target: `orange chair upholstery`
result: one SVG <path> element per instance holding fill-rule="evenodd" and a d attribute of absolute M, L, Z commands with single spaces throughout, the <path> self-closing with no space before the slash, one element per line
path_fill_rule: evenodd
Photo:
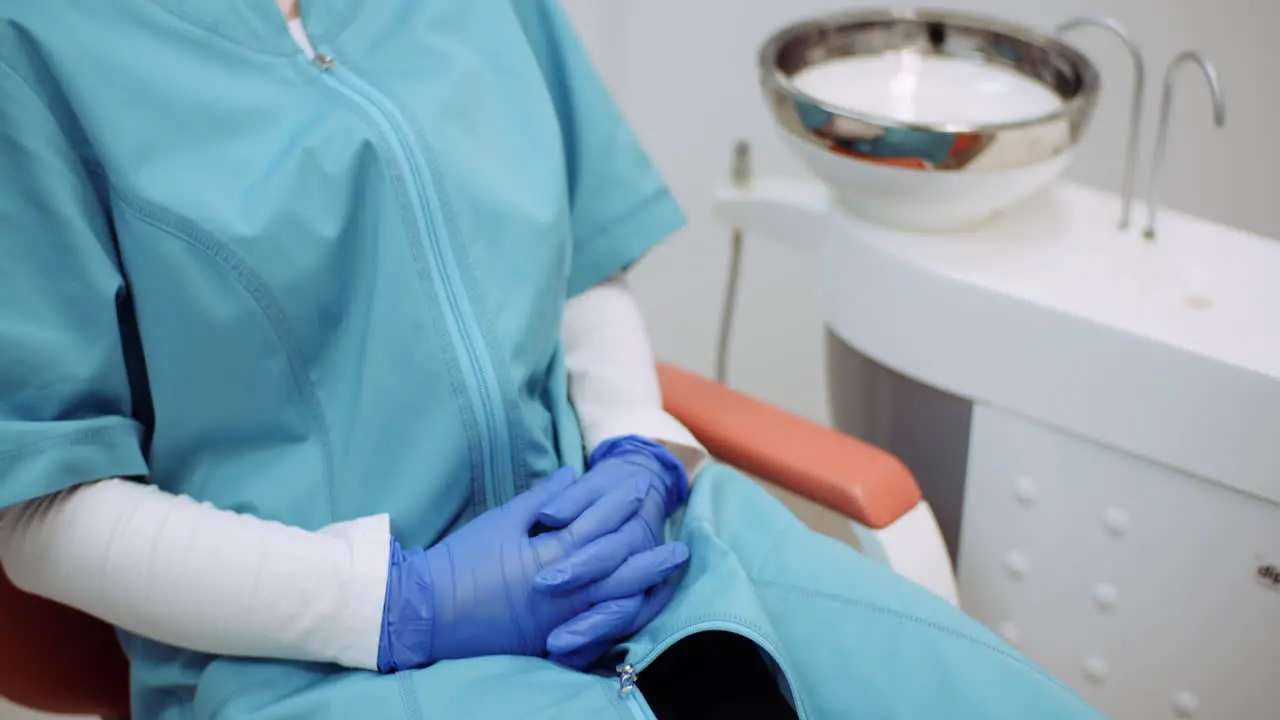
<path fill-rule="evenodd" d="M 15 588 L 4 573 L 0 570 L 0 696 L 25 707 L 51 713 L 100 716 L 106 718 L 125 718 L 129 717 L 128 666 L 113 629 L 105 623 L 72 609 L 25 593 Z"/>
<path fill-rule="evenodd" d="M 801 495 L 870 528 L 885 528 L 916 506 L 922 493 L 902 462 L 882 450 L 743 395 L 710 380 L 667 365 L 660 365 L 659 374 L 667 410 L 685 424 L 716 458 L 747 473 Z M 112 627 L 80 612 L 21 592 L 0 571 L 0 696 L 30 708 L 47 712 L 121 718 L 129 717 L 128 666 Z"/>
<path fill-rule="evenodd" d="M 881 449 L 732 390 L 720 384 L 672 366 L 658 366 L 666 410 L 684 424 L 715 458 L 749 475 L 766 480 L 875 530 L 886 528 L 916 506 L 923 496 L 910 471 L 898 458 Z"/>

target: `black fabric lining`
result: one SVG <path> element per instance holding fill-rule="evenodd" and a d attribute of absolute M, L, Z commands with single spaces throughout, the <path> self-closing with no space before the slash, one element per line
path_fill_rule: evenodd
<path fill-rule="evenodd" d="M 658 720 L 797 720 L 797 715 L 787 700 L 761 650 L 749 639 L 729 632 L 701 632 L 683 639 L 664 652 L 655 662 L 638 675 L 636 684 Z"/>

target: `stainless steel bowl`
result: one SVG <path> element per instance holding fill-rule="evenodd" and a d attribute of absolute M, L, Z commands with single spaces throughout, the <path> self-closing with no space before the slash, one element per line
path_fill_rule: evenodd
<path fill-rule="evenodd" d="M 1090 121 L 1101 86 L 1096 67 L 1083 54 L 1056 39 L 1016 25 L 982 16 L 927 9 L 875 9 L 840 13 L 802 22 L 781 30 L 766 42 L 759 55 L 762 84 L 775 119 L 787 133 L 803 142 L 858 161 L 927 172 L 992 171 L 1013 170 L 1039 164 L 1067 153 L 1077 144 Z M 1001 66 L 1038 81 L 1064 101 L 1053 113 L 1027 119 L 985 125 L 910 123 L 840 107 L 805 94 L 791 80 L 802 69 L 832 59 L 855 55 L 871 56 L 890 52 L 959 58 Z"/>

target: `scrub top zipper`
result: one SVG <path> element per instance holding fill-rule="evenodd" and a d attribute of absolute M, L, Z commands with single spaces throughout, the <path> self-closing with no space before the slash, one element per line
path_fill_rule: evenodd
<path fill-rule="evenodd" d="M 629 709 L 637 720 L 655 720 L 655 715 L 636 687 L 637 672 L 632 665 L 623 663 L 617 666 L 616 671 L 619 677 L 619 692 Z"/>
<path fill-rule="evenodd" d="M 485 499 L 489 507 L 501 505 L 515 495 L 514 468 L 509 445 L 502 440 L 510 436 L 496 370 L 478 330 L 478 321 L 465 297 L 465 290 L 449 239 L 439 221 L 441 214 L 428 164 L 417 147 L 407 123 L 392 103 L 353 72 L 339 67 L 331 55 L 316 51 L 298 42 L 309 61 L 320 70 L 325 83 L 361 107 L 375 122 L 389 143 L 413 199 L 413 215 L 424 247 L 433 262 L 429 263 L 441 304 L 445 308 L 451 339 L 461 355 L 463 380 L 478 415 Z"/>

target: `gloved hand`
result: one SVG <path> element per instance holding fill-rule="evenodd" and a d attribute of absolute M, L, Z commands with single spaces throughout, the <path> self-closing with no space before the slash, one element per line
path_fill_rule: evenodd
<path fill-rule="evenodd" d="M 677 589 L 676 585 L 664 584 L 651 588 L 648 592 L 599 603 L 558 627 L 547 640 L 549 660 L 571 668 L 585 669 L 606 653 L 620 641 L 635 634 L 645 627 L 665 608 Z M 687 562 L 688 550 L 681 542 L 684 556 Z"/>
<path fill-rule="evenodd" d="M 642 499 L 639 512 L 618 531 L 649 547 L 656 547 L 662 543 L 666 518 L 688 499 L 689 483 L 684 467 L 672 453 L 659 443 L 637 436 L 624 436 L 606 441 L 598 446 L 589 459 L 590 469 L 575 483 L 546 504 L 538 515 L 539 522 L 549 528 L 565 528 L 590 509 L 594 512 L 606 507 L 616 514 L 637 497 Z M 625 558 L 612 556 L 621 546 L 610 538 L 600 540 L 540 571 L 535 580 L 536 588 L 546 592 L 561 592 L 576 588 L 585 575 L 580 568 L 589 565 L 619 563 Z"/>
<path fill-rule="evenodd" d="M 688 499 L 689 483 L 684 467 L 674 455 L 659 443 L 636 436 L 625 436 L 606 441 L 596 448 L 590 459 L 590 470 L 574 485 L 543 507 L 538 521 L 550 528 L 565 527 L 590 509 L 605 507 L 620 509 L 627 500 L 640 494 L 644 499 L 637 514 L 613 535 L 623 537 L 623 543 L 609 535 L 543 569 L 535 578 L 535 588 L 543 593 L 560 594 L 579 588 L 591 567 L 616 565 L 626 559 L 618 556 L 620 548 L 661 548 L 666 519 Z M 555 630 L 548 639 L 547 649 L 553 660 L 572 667 L 582 667 L 598 658 L 614 641 L 633 634 L 649 623 L 668 602 L 675 588 L 665 585 L 628 597 L 598 604 Z"/>
<path fill-rule="evenodd" d="M 589 505 L 569 523 L 531 538 L 530 531 L 537 523 L 540 509 L 574 485 L 574 471 L 566 468 L 502 506 L 482 514 L 429 549 L 405 551 L 393 539 L 378 659 L 379 671 L 388 672 L 424 666 L 440 660 L 489 655 L 544 655 L 551 631 L 596 604 L 643 594 L 688 561 L 688 549 L 679 543 L 656 546 L 645 543 L 627 544 L 629 536 L 615 532 L 637 513 L 645 498 L 638 491 Z M 570 557 L 588 546 L 596 549 L 591 557 L 607 559 L 607 563 L 589 559 L 572 563 L 571 592 L 534 593 L 532 580 L 539 569 Z"/>

